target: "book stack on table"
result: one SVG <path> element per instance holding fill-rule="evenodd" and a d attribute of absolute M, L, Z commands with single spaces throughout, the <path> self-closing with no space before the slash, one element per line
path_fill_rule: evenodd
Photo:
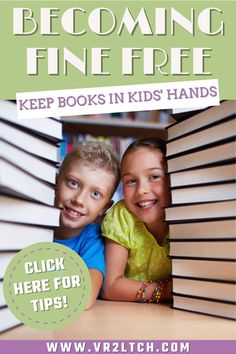
<path fill-rule="evenodd" d="M 62 137 L 62 125 L 60 120 L 51 118 L 33 119 L 17 119 L 17 111 L 15 103 L 8 101 L 0 101 L 0 313 L 1 319 L 0 328 L 0 332 L 19 324 L 19 321 L 12 315 L 5 302 L 3 291 L 3 284 L 4 274 L 10 261 L 18 251 L 34 243 L 52 241 L 53 237 L 54 228 L 59 226 L 59 218 L 60 210 L 54 207 L 56 173 L 58 165 L 59 147 Z"/>
<path fill-rule="evenodd" d="M 236 173 L 235 158 L 236 147 L 235 142 L 236 123 L 235 119 L 236 101 L 224 101 L 218 106 L 209 108 L 196 114 L 192 111 L 192 115 L 168 127 L 167 160 L 170 178 L 172 205 L 166 209 L 166 216 L 170 229 L 170 255 L 172 259 L 173 289 L 173 307 L 179 309 L 202 313 L 236 320 L 236 269 L 235 265 L 236 247 L 235 222 L 236 200 L 235 177 Z"/>

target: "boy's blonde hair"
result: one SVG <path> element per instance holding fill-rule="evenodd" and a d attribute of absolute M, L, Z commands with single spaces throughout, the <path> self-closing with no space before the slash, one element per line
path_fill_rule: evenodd
<path fill-rule="evenodd" d="M 68 153 L 64 159 L 59 171 L 59 179 L 65 172 L 74 161 L 80 161 L 87 165 L 92 165 L 109 173 L 114 177 L 115 184 L 114 185 L 113 192 L 115 191 L 119 183 L 120 177 L 120 163 L 115 153 L 112 148 L 108 145 L 102 142 L 94 141 L 87 141 L 85 142 L 81 142 Z"/>

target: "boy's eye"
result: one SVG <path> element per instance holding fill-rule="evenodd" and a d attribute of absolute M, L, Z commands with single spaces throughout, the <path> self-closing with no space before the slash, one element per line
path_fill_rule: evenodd
<path fill-rule="evenodd" d="M 78 186 L 78 182 L 75 180 L 69 180 L 68 182 L 69 186 L 74 187 L 72 188 L 77 188 Z"/>
<path fill-rule="evenodd" d="M 92 192 L 91 193 L 92 197 L 94 197 L 96 199 L 100 199 L 102 197 L 102 193 L 98 191 L 94 191 Z"/>

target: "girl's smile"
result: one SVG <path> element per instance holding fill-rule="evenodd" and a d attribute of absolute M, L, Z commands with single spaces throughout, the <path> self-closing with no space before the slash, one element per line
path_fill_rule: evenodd
<path fill-rule="evenodd" d="M 141 201 L 137 203 L 138 207 L 140 207 L 142 209 L 146 209 L 150 208 L 157 203 L 157 202 L 156 198 L 155 200 L 147 200 Z"/>
<path fill-rule="evenodd" d="M 165 218 L 164 209 L 169 203 L 169 199 L 168 180 L 165 171 L 165 162 L 163 158 L 163 153 L 157 149 L 151 149 L 147 147 L 139 147 L 139 148 L 131 152 L 125 156 L 122 162 L 121 171 L 122 177 L 124 198 L 127 208 L 143 221 L 150 232 L 154 234 L 158 223 L 162 223 Z"/>

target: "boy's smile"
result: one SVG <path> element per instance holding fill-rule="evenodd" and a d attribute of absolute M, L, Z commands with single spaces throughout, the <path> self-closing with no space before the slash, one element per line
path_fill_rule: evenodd
<path fill-rule="evenodd" d="M 80 217 L 85 215 L 85 214 L 80 212 L 80 211 L 75 210 L 65 206 L 64 209 L 65 213 L 67 214 L 69 218 L 76 219 L 78 219 Z"/>
<path fill-rule="evenodd" d="M 56 196 L 56 206 L 62 208 L 60 219 L 61 228 L 56 231 L 56 237 L 69 238 L 74 236 L 81 232 L 85 226 L 94 222 L 98 216 L 102 213 L 110 201 L 114 181 L 113 176 L 104 170 L 96 167 L 91 164 L 86 164 L 81 161 L 74 161 L 60 177 L 58 182 Z"/>

